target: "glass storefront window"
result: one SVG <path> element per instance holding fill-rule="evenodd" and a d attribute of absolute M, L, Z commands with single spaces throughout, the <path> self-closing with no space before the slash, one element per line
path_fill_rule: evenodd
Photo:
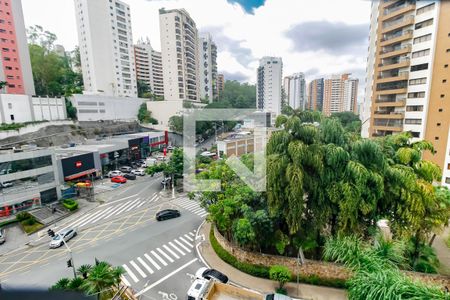
<path fill-rule="evenodd" d="M 55 181 L 54 172 L 49 172 L 35 176 L 27 177 L 12 181 L 4 182 L 0 181 L 0 193 L 6 194 L 19 192 L 30 188 L 34 188 L 40 185 L 52 183 Z"/>
<path fill-rule="evenodd" d="M 43 156 L 34 158 L 24 159 L 7 162 L 0 163 L 0 175 L 4 175 L 19 172 L 24 171 L 50 166 L 52 165 L 52 158 L 49 154 L 48 156 Z"/>

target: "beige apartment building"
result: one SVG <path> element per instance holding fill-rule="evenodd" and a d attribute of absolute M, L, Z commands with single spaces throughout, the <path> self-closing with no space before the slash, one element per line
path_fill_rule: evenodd
<path fill-rule="evenodd" d="M 155 51 L 152 47 L 149 40 L 139 40 L 137 44 L 134 46 L 135 60 L 136 72 L 137 80 L 141 81 L 148 85 L 155 96 L 159 98 L 163 98 L 164 94 L 163 77 L 161 52 Z"/>
<path fill-rule="evenodd" d="M 425 1 L 384 0 L 372 2 L 372 8 L 366 78 L 367 83 L 361 118 L 363 122 L 362 137 L 383 136 L 407 131 L 412 133 L 413 140 L 425 139 L 433 143 L 437 152 L 433 155 L 428 153 L 424 157 L 436 163 L 443 169 L 442 183 L 450 187 L 450 85 L 450 1 Z"/>
<path fill-rule="evenodd" d="M 348 74 L 344 74 L 340 75 L 332 75 L 329 77 L 323 79 L 323 94 L 322 111 L 327 117 L 334 113 L 348 111 L 357 112 L 358 79 L 351 78 Z M 313 96 L 320 93 L 317 91 L 310 91 Z M 319 84 L 315 86 L 319 89 Z"/>

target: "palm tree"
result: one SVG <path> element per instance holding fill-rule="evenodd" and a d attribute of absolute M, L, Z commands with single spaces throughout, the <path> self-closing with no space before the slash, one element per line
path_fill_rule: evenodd
<path fill-rule="evenodd" d="M 92 266 L 89 264 L 83 264 L 85 265 L 81 265 L 77 270 L 78 273 L 82 275 L 83 279 L 87 279 L 88 273 L 92 270 Z"/>
<path fill-rule="evenodd" d="M 88 295 L 92 295 L 96 294 L 98 299 L 101 299 L 102 295 L 109 295 L 111 287 L 118 287 L 120 283 L 121 279 L 121 275 L 126 271 L 121 267 L 113 267 L 107 262 L 102 261 L 92 267 L 82 285 L 82 287 Z"/>
<path fill-rule="evenodd" d="M 82 290 L 81 287 L 84 281 L 83 278 L 77 277 L 75 278 L 74 278 L 69 282 L 68 286 L 67 286 L 69 290 L 77 291 L 81 291 Z"/>
<path fill-rule="evenodd" d="M 51 287 L 48 289 L 53 291 L 56 290 L 67 290 L 70 282 L 70 279 L 66 278 L 62 278 L 59 280 Z"/>

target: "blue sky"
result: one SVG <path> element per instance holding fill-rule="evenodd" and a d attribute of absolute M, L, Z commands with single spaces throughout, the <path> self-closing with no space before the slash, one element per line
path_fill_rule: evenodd
<path fill-rule="evenodd" d="M 237 3 L 241 5 L 247 13 L 252 13 L 254 8 L 257 8 L 263 5 L 265 1 L 266 0 L 227 0 L 232 3 Z"/>

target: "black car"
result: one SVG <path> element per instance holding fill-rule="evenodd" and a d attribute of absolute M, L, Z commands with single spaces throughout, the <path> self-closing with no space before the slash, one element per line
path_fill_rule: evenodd
<path fill-rule="evenodd" d="M 179 211 L 178 210 L 170 209 L 164 209 L 166 210 L 159 211 L 156 215 L 156 220 L 159 221 L 165 220 L 173 218 L 180 217 L 181 215 Z"/>
<path fill-rule="evenodd" d="M 226 275 L 215 269 L 212 269 L 203 267 L 198 270 L 197 269 L 196 276 L 198 278 L 204 278 L 209 280 L 214 279 L 222 283 L 227 283 L 229 279 L 228 278 Z"/>
<path fill-rule="evenodd" d="M 136 175 L 131 173 L 126 173 L 122 176 L 129 180 L 136 180 Z"/>

